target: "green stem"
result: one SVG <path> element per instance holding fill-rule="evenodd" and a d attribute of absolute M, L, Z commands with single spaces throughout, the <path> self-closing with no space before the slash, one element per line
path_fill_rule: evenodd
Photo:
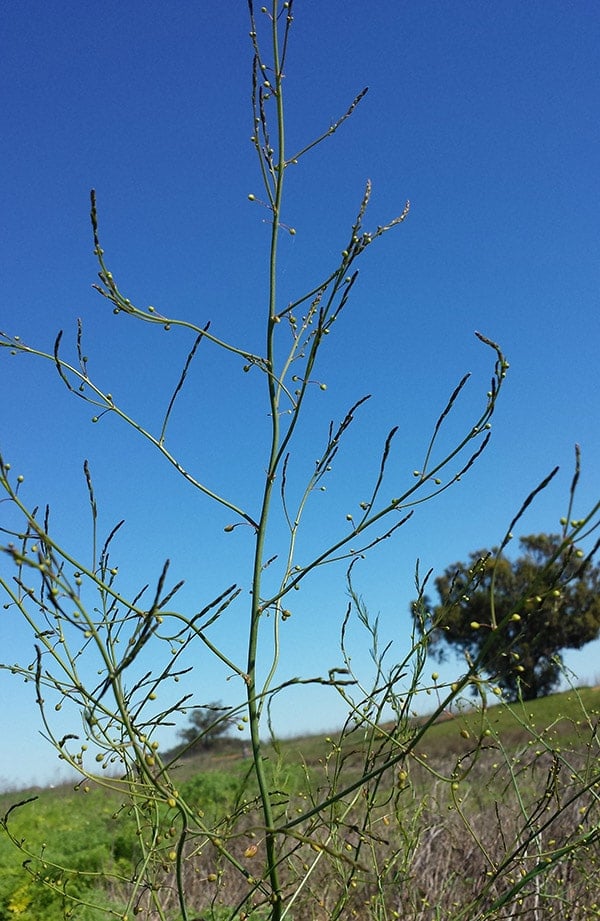
<path fill-rule="evenodd" d="M 256 666 L 260 624 L 263 608 L 261 602 L 261 585 L 265 546 L 273 489 L 278 466 L 280 433 L 279 404 L 282 387 L 273 374 L 275 366 L 276 294 L 277 288 L 277 253 L 285 161 L 284 116 L 282 94 L 282 79 L 277 20 L 277 0 L 272 1 L 272 38 L 278 135 L 278 160 L 273 207 L 269 265 L 269 291 L 266 347 L 268 374 L 268 395 L 271 417 L 271 444 L 255 547 L 252 584 L 251 620 L 248 644 L 247 693 L 249 723 L 255 772 L 259 789 L 265 828 L 266 867 L 272 892 L 272 921 L 281 921 L 282 897 L 278 868 L 272 804 L 263 762 L 260 729 L 262 702 L 257 695 L 257 681 Z"/>

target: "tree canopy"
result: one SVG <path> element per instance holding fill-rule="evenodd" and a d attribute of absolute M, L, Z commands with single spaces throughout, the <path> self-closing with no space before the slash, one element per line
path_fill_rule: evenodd
<path fill-rule="evenodd" d="M 484 673 L 498 684 L 510 698 L 532 699 L 549 694 L 560 682 L 562 662 L 561 650 L 579 649 L 600 634 L 600 567 L 593 564 L 594 551 L 586 556 L 580 548 L 558 535 L 539 534 L 522 537 L 519 541 L 520 553 L 516 559 L 510 559 L 496 550 L 472 552 L 468 561 L 452 564 L 434 581 L 440 603 L 432 607 L 427 596 L 412 604 L 412 612 L 421 630 L 429 633 L 434 656 L 440 661 L 444 659 L 449 647 L 461 652 Z"/>
<path fill-rule="evenodd" d="M 218 741 L 227 733 L 232 723 L 232 719 L 228 711 L 221 702 L 212 702 L 202 707 L 196 708 L 190 713 L 189 724 L 177 732 L 180 738 L 187 754 L 203 751 L 207 751 L 215 746 Z"/>

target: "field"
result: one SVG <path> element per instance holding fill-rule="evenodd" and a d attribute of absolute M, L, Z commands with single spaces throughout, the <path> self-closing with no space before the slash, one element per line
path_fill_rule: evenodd
<path fill-rule="evenodd" d="M 429 727 L 410 758 L 385 775 L 363 779 L 377 767 L 377 748 L 364 746 L 350 731 L 343 739 L 316 737 L 290 739 L 267 751 L 269 784 L 278 794 L 278 818 L 286 824 L 292 842 L 284 870 L 292 893 L 302 870 L 305 881 L 287 917 L 297 920 L 329 918 L 344 886 L 348 887 L 345 916 L 366 919 L 558 918 L 570 921 L 600 917 L 600 846 L 597 839 L 600 764 L 596 727 L 600 713 L 600 689 L 580 689 L 524 704 L 465 711 Z M 155 833 L 156 880 L 162 889 L 173 884 L 174 849 L 181 837 L 174 811 L 165 803 L 142 827 L 120 795 L 107 788 L 90 785 L 1 795 L 0 809 L 19 850 L 4 831 L 0 836 L 0 920 L 39 921 L 70 917 L 91 921 L 109 917 L 123 918 L 142 853 L 138 838 Z M 229 850 L 246 867 L 260 864 L 262 836 L 256 810 L 256 792 L 246 778 L 248 763 L 231 748 L 184 760 L 178 769 L 179 793 L 203 813 L 205 824 L 227 841 Z M 244 896 L 248 880 L 231 871 L 210 839 L 186 839 L 185 888 L 201 919 L 225 920 Z M 294 814 L 312 803 L 327 822 L 309 821 L 295 827 Z M 358 825 L 356 802 L 362 797 L 373 798 L 368 827 Z M 137 914 L 144 918 L 157 918 L 147 892 L 139 892 Z M 321 807 L 331 791 L 342 784 L 347 792 L 336 805 Z M 421 727 L 417 718 L 405 730 L 414 737 Z M 169 919 L 181 918 L 174 894 Z M 574 800 L 570 792 L 583 784 L 588 792 Z M 587 835 L 586 848 L 572 848 L 575 841 Z M 393 728 L 381 726 L 382 746 Z M 259 899 L 250 917 L 261 918 Z"/>

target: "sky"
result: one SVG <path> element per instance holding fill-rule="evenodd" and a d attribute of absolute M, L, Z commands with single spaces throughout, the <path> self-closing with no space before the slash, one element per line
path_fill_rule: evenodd
<path fill-rule="evenodd" d="M 517 534 L 556 532 L 566 510 L 576 442 L 582 449 L 582 475 L 574 512 L 580 518 L 597 502 L 600 448 L 597 361 L 600 327 L 599 142 L 598 131 L 600 16 L 592 1 L 378 3 L 296 0 L 286 70 L 286 147 L 291 155 L 329 129 L 364 86 L 370 91 L 340 130 L 287 171 L 282 221 L 297 232 L 281 236 L 277 297 L 285 305 L 313 287 L 335 267 L 369 178 L 374 188 L 364 228 L 373 230 L 398 215 L 410 199 L 409 218 L 366 250 L 352 297 L 329 336 L 315 371 L 308 412 L 293 448 L 292 493 L 311 472 L 332 419 L 337 423 L 365 393 L 372 397 L 357 414 L 323 492 L 311 496 L 298 546 L 299 560 L 341 533 L 374 482 L 387 433 L 399 426 L 389 467 L 389 496 L 403 491 L 421 466 L 436 420 L 465 371 L 472 375 L 442 433 L 440 452 L 469 430 L 485 402 L 495 356 L 473 336 L 477 329 L 500 344 L 510 363 L 487 450 L 460 483 L 417 509 L 411 521 L 354 569 L 355 585 L 398 661 L 409 647 L 415 565 L 436 571 L 500 541 L 522 501 L 556 464 L 561 472 L 521 519 Z M 48 353 L 61 329 L 65 359 L 74 357 L 77 318 L 81 318 L 90 374 L 139 424 L 157 432 L 194 337 L 184 330 L 136 323 L 93 291 L 97 268 L 89 220 L 89 189 L 96 188 L 104 256 L 121 289 L 135 304 L 195 323 L 238 347 L 262 354 L 268 278 L 269 212 L 247 197 L 263 193 L 252 137 L 251 46 L 246 3 L 62 2 L 56 6 L 25 0 L 3 10 L 0 202 L 0 330 Z M 241 602 L 223 615 L 212 635 L 235 661 L 245 662 L 251 536 L 247 528 L 223 531 L 236 517 L 193 490 L 133 431 L 109 415 L 92 424 L 93 410 L 67 392 L 49 361 L 0 350 L 0 453 L 24 479 L 20 495 L 30 506 L 51 504 L 54 534 L 91 566 L 90 523 L 83 460 L 90 462 L 103 536 L 125 518 L 112 552 L 124 593 L 155 582 L 167 557 L 173 580 L 186 579 L 177 604 L 190 614 L 234 582 L 242 588 Z M 268 412 L 264 382 L 256 371 L 243 375 L 239 358 L 202 342 L 171 417 L 169 448 L 211 489 L 256 512 L 267 459 Z M 344 564 L 323 568 L 293 596 L 292 616 L 282 627 L 279 679 L 316 676 L 342 664 L 338 637 L 348 601 Z M 61 765 L 41 734 L 32 684 L 0 672 L 0 787 L 59 782 Z M 336 694 L 309 686 L 289 690 L 273 708 L 274 727 L 284 735 L 332 730 L 343 722 L 348 709 Z M 201 648 L 190 652 L 192 670 L 170 694 L 192 693 L 195 705 L 220 700 L 231 706 L 243 696 L 240 682 Z M 0 610 L 1 662 L 32 662 L 34 638 L 11 609 Z M 600 681 L 599 641 L 564 659 L 582 683 Z M 353 619 L 349 633 L 353 667 L 367 680 L 371 670 L 367 640 Z M 276 517 L 269 546 L 282 553 L 284 530 Z M 158 736 L 163 747 L 175 742 L 176 725 Z M 157 670 L 164 651 L 151 646 L 150 667 Z M 459 667 L 453 662 L 437 669 L 445 680 Z M 56 714 L 68 731 L 77 714 Z"/>

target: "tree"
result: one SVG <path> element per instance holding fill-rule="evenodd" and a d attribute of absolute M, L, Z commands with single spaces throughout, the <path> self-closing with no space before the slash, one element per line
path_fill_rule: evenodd
<path fill-rule="evenodd" d="M 520 555 L 512 561 L 494 549 L 490 552 L 480 551 L 471 554 L 467 563 L 456 563 L 448 567 L 434 582 L 441 603 L 431 609 L 426 597 L 412 604 L 413 615 L 423 631 L 431 629 L 432 651 L 438 661 L 443 660 L 449 645 L 461 651 L 469 662 L 475 663 L 514 700 L 520 695 L 527 700 L 543 696 L 553 690 L 559 682 L 562 663 L 561 650 L 581 648 L 600 634 L 600 567 L 592 564 L 593 552 L 587 556 L 572 541 L 557 535 L 538 534 L 519 539 Z M 422 616 L 425 609 L 431 610 L 431 622 Z"/>
<path fill-rule="evenodd" d="M 214 747 L 218 741 L 228 730 L 232 721 L 227 711 L 220 702 L 211 702 L 205 706 L 194 709 L 189 718 L 189 724 L 178 732 L 187 754 L 197 751 L 206 751 Z"/>

